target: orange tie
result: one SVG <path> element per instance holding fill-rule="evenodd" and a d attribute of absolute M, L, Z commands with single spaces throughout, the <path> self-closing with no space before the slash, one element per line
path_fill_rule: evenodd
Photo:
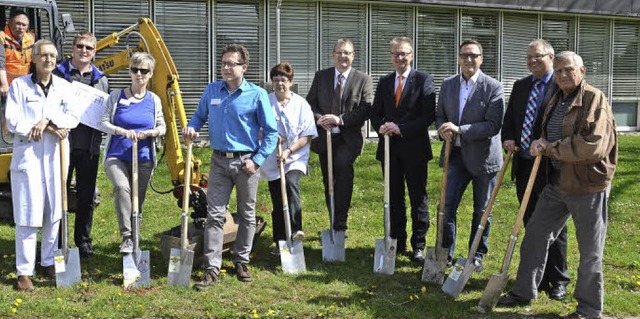
<path fill-rule="evenodd" d="M 402 85 L 403 85 L 402 81 L 403 77 L 402 75 L 399 75 L 398 79 L 399 79 L 397 88 L 395 92 L 395 106 L 397 109 L 402 93 Z"/>

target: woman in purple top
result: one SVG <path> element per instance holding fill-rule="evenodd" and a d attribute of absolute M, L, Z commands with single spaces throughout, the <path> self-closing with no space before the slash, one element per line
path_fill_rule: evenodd
<path fill-rule="evenodd" d="M 146 87 L 153 74 L 155 59 L 147 53 L 137 52 L 131 58 L 129 66 L 129 74 L 132 80 L 129 87 L 111 92 L 105 111 L 102 115 L 99 125 L 101 130 L 107 133 L 104 161 L 105 170 L 114 187 L 114 201 L 121 235 L 123 239 L 120 252 L 124 254 L 133 253 L 133 247 L 131 225 L 132 209 L 131 196 L 131 175 L 132 149 L 133 141 L 138 141 L 138 174 L 139 204 L 138 211 L 141 215 L 147 187 L 156 163 L 155 140 L 158 136 L 164 135 L 166 130 L 160 98 L 152 92 L 148 91 Z"/>

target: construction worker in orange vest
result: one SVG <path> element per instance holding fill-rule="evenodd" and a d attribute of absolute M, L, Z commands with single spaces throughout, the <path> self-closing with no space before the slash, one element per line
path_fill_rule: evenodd
<path fill-rule="evenodd" d="M 0 70 L 0 94 L 5 97 L 10 83 L 14 78 L 25 75 L 29 73 L 33 45 L 35 41 L 35 37 L 32 33 L 28 32 L 29 23 L 29 19 L 26 12 L 18 9 L 11 12 L 9 20 L 3 31 L 0 31 L 0 39 L 4 47 L 4 51 L 6 58 L 6 63 L 5 70 Z"/>

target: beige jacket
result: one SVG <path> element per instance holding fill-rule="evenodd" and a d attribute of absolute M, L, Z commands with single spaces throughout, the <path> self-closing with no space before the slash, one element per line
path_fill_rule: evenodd
<path fill-rule="evenodd" d="M 549 144 L 542 155 L 562 162 L 560 173 L 560 187 L 563 193 L 570 194 L 587 194 L 605 190 L 609 185 L 614 175 L 617 163 L 618 149 L 615 121 L 611 108 L 604 93 L 588 84 L 583 80 L 575 97 L 568 107 L 564 116 L 563 129 L 563 139 Z M 546 138 L 546 128 L 549 119 L 558 101 L 563 96 L 560 90 L 552 99 L 545 111 L 543 119 L 543 137 Z"/>

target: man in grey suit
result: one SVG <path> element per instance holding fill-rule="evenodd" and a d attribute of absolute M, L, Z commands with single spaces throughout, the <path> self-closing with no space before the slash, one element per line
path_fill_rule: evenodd
<path fill-rule="evenodd" d="M 352 65 L 355 55 L 353 43 L 349 40 L 344 38 L 338 40 L 333 49 L 333 56 L 334 66 L 317 72 L 307 96 L 307 101 L 311 106 L 317 125 L 318 137 L 312 141 L 311 150 L 319 155 L 325 190 L 325 196 L 327 207 L 329 207 L 326 131 L 330 130 L 332 135 L 335 214 L 334 230 L 341 231 L 346 231 L 348 214 L 350 207 L 353 188 L 354 173 L 353 164 L 362 151 L 363 145 L 362 127 L 369 114 L 369 110 L 373 101 L 373 90 L 371 77 L 353 68 Z"/>
<path fill-rule="evenodd" d="M 504 149 L 508 151 L 517 146 L 521 148 L 513 158 L 512 169 L 512 176 L 515 180 L 518 199 L 522 201 L 532 168 L 534 160 L 529 149 L 532 141 L 540 138 L 541 130 L 542 116 L 552 96 L 559 90 L 553 71 L 554 48 L 544 39 L 537 39 L 530 43 L 527 50 L 527 65 L 532 74 L 519 80 L 514 83 L 505 116 L 501 134 Z M 566 286 L 570 279 L 567 267 L 567 230 L 566 225 L 558 235 L 555 241 L 550 245 L 544 275 L 537 290 L 546 291 L 551 299 L 561 300 L 566 297 Z M 538 172 L 524 216 L 524 222 L 526 226 L 533 212 L 542 190 L 547 183 L 546 167 L 550 164 L 546 159 Z"/>
<path fill-rule="evenodd" d="M 484 74 L 480 69 L 483 60 L 481 44 L 474 40 L 466 40 L 460 45 L 458 62 L 462 73 L 443 80 L 436 110 L 436 123 L 440 137 L 453 143 L 449 163 L 448 181 L 446 192 L 443 246 L 449 249 L 449 263 L 451 263 L 454 255 L 456 238 L 456 217 L 457 209 L 467 185 L 471 182 L 473 189 L 473 216 L 469 241 L 470 246 L 496 182 L 496 175 L 503 163 L 500 135 L 504 110 L 503 86 L 500 82 Z M 487 241 L 491 224 L 490 216 L 474 259 L 477 271 L 482 270 L 482 259 L 488 250 Z M 440 164 L 443 165 L 444 155 L 441 155 Z"/>

